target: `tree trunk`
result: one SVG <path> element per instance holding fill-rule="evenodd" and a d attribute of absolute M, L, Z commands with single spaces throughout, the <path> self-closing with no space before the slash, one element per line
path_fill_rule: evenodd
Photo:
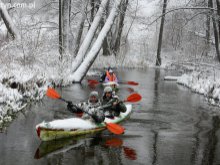
<path fill-rule="evenodd" d="M 91 11 L 90 22 L 93 22 L 94 18 L 95 8 L 95 0 L 91 0 L 90 3 L 91 7 Z"/>
<path fill-rule="evenodd" d="M 76 70 L 82 62 L 84 57 L 90 46 L 96 31 L 101 20 L 106 6 L 109 0 L 102 0 L 102 3 L 101 3 L 98 11 L 90 28 L 84 40 L 83 41 L 82 45 L 80 47 L 76 57 L 72 64 L 72 72 L 76 71 Z"/>
<path fill-rule="evenodd" d="M 168 0 L 164 0 L 163 7 L 163 12 L 162 10 L 163 17 L 162 15 L 161 22 L 159 36 L 158 42 L 157 55 L 156 62 L 156 66 L 160 66 L 161 64 L 161 49 L 162 45 L 163 31 L 164 26 L 165 16 L 164 14 L 166 13 L 167 1 Z"/>
<path fill-rule="evenodd" d="M 70 21 L 69 16 L 69 12 L 70 0 L 63 0 L 63 13 L 62 11 L 63 15 L 63 49 L 65 54 L 69 54 L 69 19 Z"/>
<path fill-rule="evenodd" d="M 219 61 L 220 61 L 220 57 L 219 44 L 219 39 L 217 27 L 216 22 L 214 15 L 213 9 L 212 11 L 211 9 L 212 16 L 213 28 L 214 32 L 215 44 L 216 52 L 218 60 Z M 213 2 L 214 1 L 210 0 L 209 1 L 210 8 L 213 8 Z"/>
<path fill-rule="evenodd" d="M 217 9 L 217 13 L 218 17 L 217 16 L 218 20 L 217 18 L 218 22 L 218 28 L 219 40 L 220 38 L 220 0 L 216 0 Z"/>
<path fill-rule="evenodd" d="M 107 35 L 104 40 L 103 43 L 102 47 L 103 53 L 102 51 L 103 56 L 107 56 L 111 54 L 109 47 L 108 40 L 108 35 Z M 100 23 L 100 27 L 103 28 L 106 18 L 107 15 L 105 15 L 102 19 Z"/>
<path fill-rule="evenodd" d="M 125 13 L 126 13 L 127 8 L 128 4 L 128 0 L 124 0 L 122 5 L 121 6 L 120 11 L 121 11 L 119 15 L 119 19 L 117 29 L 118 27 L 118 32 L 116 38 L 115 45 L 114 43 L 113 51 L 115 55 L 118 54 L 118 53 L 120 49 L 121 37 L 124 24 Z"/>
<path fill-rule="evenodd" d="M 13 39 L 14 39 L 19 36 L 19 34 L 16 27 L 15 27 L 13 22 L 11 18 L 8 13 L 6 6 L 4 6 L 4 3 L 0 0 L 0 14 L 2 18 L 9 33 Z"/>
<path fill-rule="evenodd" d="M 95 60 L 102 46 L 104 39 L 111 28 L 118 13 L 117 9 L 119 8 L 121 1 L 122 0 L 115 0 L 115 2 L 114 6 L 111 10 L 110 14 L 104 26 L 99 34 L 97 39 L 89 52 L 87 56 L 80 66 L 79 67 L 70 78 L 72 81 L 77 82 L 81 82 L 82 80 L 85 76 L 91 66 Z"/>
<path fill-rule="evenodd" d="M 59 55 L 60 53 L 59 59 L 62 60 L 63 56 L 63 36 L 62 38 L 63 34 L 63 26 L 61 25 L 63 25 L 62 21 L 63 23 L 62 18 L 62 14 L 63 16 L 62 11 L 62 1 L 64 0 L 59 0 Z"/>
<path fill-rule="evenodd" d="M 77 29 L 78 29 L 78 32 L 75 34 L 77 34 L 75 42 L 74 55 L 75 57 L 78 52 L 80 45 L 82 35 L 84 26 L 85 18 L 86 20 L 86 15 L 84 11 L 83 11 L 81 19 Z"/>
<path fill-rule="evenodd" d="M 206 48 L 205 52 L 206 50 L 205 55 L 207 56 L 210 49 L 210 35 L 211 37 L 210 33 L 211 27 L 211 22 L 209 21 L 211 21 L 210 17 L 210 13 L 208 13 L 206 17 Z M 208 7 L 210 7 L 209 4 L 208 2 Z"/>

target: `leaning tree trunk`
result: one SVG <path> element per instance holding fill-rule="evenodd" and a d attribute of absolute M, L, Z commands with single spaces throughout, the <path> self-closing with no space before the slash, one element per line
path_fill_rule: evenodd
<path fill-rule="evenodd" d="M 115 0 L 115 3 L 112 9 L 111 10 L 109 17 L 108 17 L 104 26 L 98 36 L 98 37 L 95 42 L 88 54 L 80 66 L 74 73 L 70 78 L 73 82 L 81 82 L 82 80 L 85 76 L 91 66 L 95 60 L 102 46 L 104 39 L 111 28 L 118 13 L 118 11 L 117 9 L 119 8 L 121 1 L 122 0 Z"/>
<path fill-rule="evenodd" d="M 216 22 L 214 15 L 214 14 L 213 10 L 211 10 L 212 16 L 213 28 L 214 32 L 215 44 L 216 52 L 218 60 L 219 62 L 220 60 L 220 56 L 219 43 L 219 39 L 217 27 Z M 212 0 L 208 0 L 210 1 L 208 2 L 211 9 L 212 8 L 213 8 L 213 1 Z"/>
<path fill-rule="evenodd" d="M 162 10 L 163 17 L 162 15 L 161 22 L 159 36 L 158 42 L 157 55 L 156 62 L 156 66 L 160 66 L 161 64 L 161 50 L 162 44 L 163 32 L 165 17 L 166 10 L 167 4 L 167 0 L 164 0 L 163 7 L 163 12 Z"/>
<path fill-rule="evenodd" d="M 115 55 L 119 52 L 120 48 L 121 41 L 121 37 L 124 24 L 125 13 L 126 13 L 127 8 L 128 4 L 128 0 L 124 0 L 123 4 L 121 6 L 121 11 L 119 15 L 118 30 L 115 42 L 113 49 L 113 51 Z"/>
<path fill-rule="evenodd" d="M 0 0 L 0 15 L 2 18 L 9 33 L 12 37 L 14 39 L 19 36 L 19 34 L 16 27 L 15 26 L 11 18 L 8 13 L 6 6 L 4 6 L 4 3 Z"/>
<path fill-rule="evenodd" d="M 98 11 L 97 12 L 93 22 L 87 34 L 80 47 L 76 57 L 73 62 L 72 65 L 72 69 L 71 67 L 72 72 L 75 72 L 78 67 L 79 67 L 82 62 L 84 57 L 90 46 L 96 31 L 100 22 L 102 18 L 102 16 L 106 7 L 107 4 L 109 0 L 102 0 L 102 3 L 101 3 Z"/>

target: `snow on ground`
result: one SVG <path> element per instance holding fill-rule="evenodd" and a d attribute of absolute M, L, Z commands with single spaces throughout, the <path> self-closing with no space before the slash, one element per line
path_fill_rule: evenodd
<path fill-rule="evenodd" d="M 178 77 L 177 83 L 178 83 L 185 86 L 189 88 L 193 91 L 200 94 L 205 95 L 209 100 L 211 104 L 220 105 L 219 101 L 220 99 L 220 75 L 215 73 L 217 72 L 216 71 L 216 70 L 201 70 L 199 71 L 194 71 L 188 74 L 183 74 L 179 79 Z M 219 73 L 219 70 L 217 70 L 218 73 Z"/>

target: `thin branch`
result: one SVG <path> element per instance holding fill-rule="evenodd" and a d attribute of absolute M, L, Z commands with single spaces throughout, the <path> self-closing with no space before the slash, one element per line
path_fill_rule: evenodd
<path fill-rule="evenodd" d="M 148 24 L 148 26 L 152 25 L 154 23 L 159 19 L 169 13 L 177 10 L 186 10 L 184 9 L 195 10 L 193 9 L 199 10 L 203 9 L 204 10 L 209 10 L 218 11 L 216 9 L 207 7 L 181 7 L 183 8 L 178 8 L 172 9 L 161 15 L 155 19 L 155 20 Z"/>

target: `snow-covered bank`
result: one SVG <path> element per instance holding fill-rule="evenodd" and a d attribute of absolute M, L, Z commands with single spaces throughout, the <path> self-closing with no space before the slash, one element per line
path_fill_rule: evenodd
<path fill-rule="evenodd" d="M 12 120 L 11 116 L 21 110 L 29 103 L 33 101 L 37 101 L 41 99 L 45 96 L 45 92 L 48 86 L 57 86 L 61 85 L 65 77 L 67 77 L 65 73 L 69 73 L 57 64 L 56 67 L 45 64 L 37 65 L 30 65 L 24 66 L 14 62 L 15 63 L 9 64 L 1 64 L 0 77 L 0 129 L 4 123 Z M 65 82 L 71 85 L 71 82 Z"/>
<path fill-rule="evenodd" d="M 40 100 L 44 95 L 47 88 L 47 83 L 44 78 L 39 75 L 34 74 L 34 72 L 24 68 L 22 69 L 17 69 L 13 70 L 3 69 L 0 72 L 0 129 L 5 122 L 9 122 L 12 120 L 11 116 L 15 113 L 21 110 L 31 101 Z"/>
<path fill-rule="evenodd" d="M 214 70 L 216 69 L 210 70 L 212 69 L 207 70 L 203 69 L 199 71 L 196 71 L 196 70 L 190 73 L 186 74 L 187 73 L 183 74 L 179 79 L 178 77 L 177 83 L 185 86 L 189 88 L 194 92 L 204 95 L 208 99 L 211 104 L 220 106 L 220 74 L 219 70 Z"/>

